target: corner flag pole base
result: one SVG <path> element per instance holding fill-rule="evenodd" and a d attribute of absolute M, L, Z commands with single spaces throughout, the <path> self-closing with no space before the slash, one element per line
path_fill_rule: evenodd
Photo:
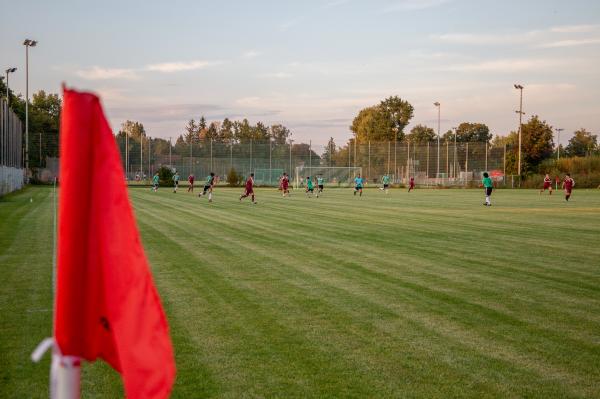
<path fill-rule="evenodd" d="M 52 348 L 52 361 L 50 373 L 50 399 L 80 399 L 80 393 L 81 359 L 75 356 L 65 356 L 61 355 L 60 351 L 53 338 L 45 338 L 34 351 L 31 356 L 32 361 L 39 362 L 47 350 Z"/>

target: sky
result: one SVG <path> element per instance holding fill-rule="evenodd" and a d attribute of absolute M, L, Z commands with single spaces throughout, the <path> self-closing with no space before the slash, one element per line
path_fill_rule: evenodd
<path fill-rule="evenodd" d="M 294 140 L 324 144 L 332 137 L 341 145 L 351 136 L 349 126 L 359 110 L 394 94 L 410 102 L 416 108 L 410 127 L 422 123 L 437 129 L 437 110 L 433 103 L 441 102 L 441 133 L 465 121 L 486 123 L 494 134 L 504 135 L 517 128 L 519 92 L 512 85 L 523 84 L 525 116 L 538 115 L 556 128 L 564 128 L 560 143 L 566 144 L 573 131 L 583 127 L 599 135 L 600 129 L 600 0 L 424 0 L 184 1 L 74 1 L 0 0 L 3 17 L 0 26 L 0 68 L 17 67 L 18 71 L 10 76 L 11 89 L 25 93 L 25 37 L 39 41 L 38 47 L 30 49 L 30 93 L 41 89 L 59 93 L 62 81 L 70 87 L 99 93 L 115 132 L 126 119 L 141 121 L 151 137 L 178 137 L 188 120 L 203 115 L 209 120 L 249 118 L 250 122 L 281 123 L 291 128 Z"/>

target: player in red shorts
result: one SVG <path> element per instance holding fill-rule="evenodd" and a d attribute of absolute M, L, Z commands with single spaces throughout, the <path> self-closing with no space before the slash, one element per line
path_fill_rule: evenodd
<path fill-rule="evenodd" d="M 249 178 L 247 179 L 245 187 L 245 192 L 240 197 L 240 201 L 244 198 L 251 196 L 251 199 L 254 204 L 256 204 L 254 190 L 253 192 L 254 177 L 254 173 L 251 173 Z"/>
<path fill-rule="evenodd" d="M 552 191 L 553 191 L 551 183 L 552 183 L 552 181 L 548 174 L 546 174 L 544 180 L 543 184 L 543 188 L 540 191 L 540 196 L 546 189 L 548 190 L 550 195 L 552 195 Z"/>
<path fill-rule="evenodd" d="M 188 190 L 186 191 L 191 192 L 189 191 L 193 192 L 194 186 L 194 182 L 195 178 L 193 174 L 190 174 L 188 177 Z"/>
<path fill-rule="evenodd" d="M 411 177 L 409 183 L 409 188 L 408 192 L 411 192 L 415 187 L 414 177 Z"/>
<path fill-rule="evenodd" d="M 288 173 L 284 173 L 281 179 L 281 184 L 282 196 L 284 197 L 289 194 L 289 178 L 287 174 Z"/>
<path fill-rule="evenodd" d="M 565 192 L 565 200 L 568 202 L 572 193 L 572 190 L 575 184 L 575 181 L 569 176 L 571 175 L 567 173 L 563 182 L 562 186 Z"/>

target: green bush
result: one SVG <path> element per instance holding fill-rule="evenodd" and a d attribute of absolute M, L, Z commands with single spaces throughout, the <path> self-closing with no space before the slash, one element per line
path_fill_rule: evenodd
<path fill-rule="evenodd" d="M 227 182 L 230 187 L 237 187 L 241 185 L 242 185 L 244 177 L 238 174 L 235 169 L 231 168 L 227 175 Z"/>
<path fill-rule="evenodd" d="M 165 166 L 161 166 L 159 170 L 158 171 L 159 177 L 159 181 L 161 186 L 171 186 L 173 185 L 173 181 L 172 179 L 174 174 L 171 169 Z"/>

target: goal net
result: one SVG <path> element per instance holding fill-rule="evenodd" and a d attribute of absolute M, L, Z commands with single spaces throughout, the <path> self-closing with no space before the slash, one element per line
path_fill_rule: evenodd
<path fill-rule="evenodd" d="M 298 166 L 295 171 L 295 188 L 303 187 L 305 183 L 306 177 L 310 176 L 316 184 L 316 178 L 321 176 L 324 180 L 324 185 L 330 187 L 349 187 L 353 185 L 354 178 L 359 174 L 362 174 L 362 167 L 344 167 Z"/>
<path fill-rule="evenodd" d="M 274 186 L 278 185 L 279 180 L 282 175 L 284 170 L 280 168 L 271 168 L 273 169 L 265 168 L 255 168 L 254 171 L 254 178 L 255 184 L 265 186 Z"/>

